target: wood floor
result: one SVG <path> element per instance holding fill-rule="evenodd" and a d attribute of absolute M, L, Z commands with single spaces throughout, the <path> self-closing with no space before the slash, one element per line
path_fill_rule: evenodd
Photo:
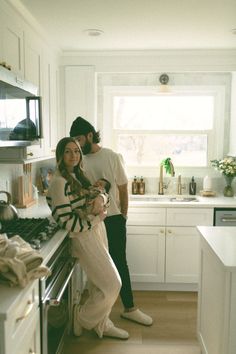
<path fill-rule="evenodd" d="M 149 327 L 143 326 L 124 319 L 120 318 L 120 314 L 122 310 L 122 306 L 119 299 L 113 308 L 111 318 L 115 325 L 128 331 L 130 335 L 129 339 L 124 341 L 122 340 L 107 338 L 99 339 L 93 331 L 85 331 L 81 337 L 76 337 L 72 335 L 66 338 L 63 354 L 160 354 L 199 354 L 201 353 L 196 334 L 197 306 L 197 293 L 187 292 L 134 291 L 135 302 L 138 307 L 153 317 L 154 321 L 153 325 Z"/>

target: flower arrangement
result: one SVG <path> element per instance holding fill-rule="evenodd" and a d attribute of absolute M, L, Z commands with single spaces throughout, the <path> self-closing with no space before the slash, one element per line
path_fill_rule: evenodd
<path fill-rule="evenodd" d="M 224 176 L 231 177 L 236 177 L 236 159 L 232 157 L 226 157 L 221 160 L 211 160 L 212 166 L 214 167 L 221 172 Z"/>

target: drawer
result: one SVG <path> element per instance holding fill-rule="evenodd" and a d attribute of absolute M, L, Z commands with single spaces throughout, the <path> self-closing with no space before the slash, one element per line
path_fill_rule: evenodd
<path fill-rule="evenodd" d="M 166 209 L 164 208 L 148 208 L 144 207 L 146 208 L 130 208 L 128 214 L 128 218 L 127 225 L 145 225 L 149 226 L 151 225 L 155 226 L 156 225 L 161 225 L 159 226 L 165 225 L 166 217 Z"/>
<path fill-rule="evenodd" d="M 27 323 L 27 327 L 25 327 L 24 332 L 25 333 L 19 333 L 17 346 L 17 354 L 40 354 L 40 313 L 39 309 L 33 314 L 33 318 Z"/>
<path fill-rule="evenodd" d="M 39 306 L 39 281 L 35 281 L 29 288 L 22 290 L 22 294 L 17 298 L 17 302 L 10 311 L 7 317 L 5 324 L 5 329 L 4 334 L 6 342 L 7 347 L 17 348 L 19 341 L 25 334 L 26 329 L 34 317 L 36 312 L 38 312 Z M 6 351 L 10 353 L 9 349 Z"/>
<path fill-rule="evenodd" d="M 170 226 L 199 226 L 197 225 L 206 226 L 212 226 L 213 224 L 213 209 L 209 208 L 196 208 L 192 209 L 188 208 L 167 208 L 167 225 Z"/>

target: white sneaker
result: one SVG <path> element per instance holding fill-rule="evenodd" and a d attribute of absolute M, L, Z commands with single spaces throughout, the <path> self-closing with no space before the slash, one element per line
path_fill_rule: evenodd
<path fill-rule="evenodd" d="M 73 308 L 73 332 L 75 336 L 80 336 L 82 335 L 82 331 L 83 329 L 81 325 L 78 320 L 80 307 L 78 304 L 75 304 Z"/>
<path fill-rule="evenodd" d="M 128 312 L 123 312 L 121 315 L 121 317 L 138 323 L 143 325 L 148 326 L 152 325 L 153 321 L 153 319 L 149 316 L 144 313 L 138 309 Z"/>
<path fill-rule="evenodd" d="M 103 337 L 106 336 L 104 337 L 109 337 L 123 339 L 128 339 L 129 337 L 129 333 L 126 331 L 117 327 L 113 326 L 111 328 L 104 332 L 103 333 Z"/>

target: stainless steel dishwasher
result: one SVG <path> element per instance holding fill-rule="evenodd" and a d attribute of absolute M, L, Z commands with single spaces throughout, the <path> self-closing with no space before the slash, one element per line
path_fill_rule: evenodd
<path fill-rule="evenodd" d="M 236 208 L 214 208 L 214 226 L 236 226 Z"/>

